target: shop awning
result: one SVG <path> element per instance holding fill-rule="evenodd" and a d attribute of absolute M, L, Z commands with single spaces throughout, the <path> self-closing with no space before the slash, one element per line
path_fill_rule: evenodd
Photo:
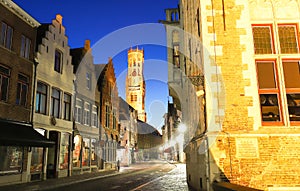
<path fill-rule="evenodd" d="M 34 129 L 31 124 L 19 122 L 12 121 L 0 120 L 0 145 L 5 146 L 22 146 L 43 147 L 50 147 L 54 145 L 55 144 L 54 142 L 49 140 Z"/>

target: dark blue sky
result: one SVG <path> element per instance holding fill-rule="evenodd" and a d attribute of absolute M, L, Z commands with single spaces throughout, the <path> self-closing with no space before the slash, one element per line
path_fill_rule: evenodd
<path fill-rule="evenodd" d="M 72 48 L 82 47 L 86 39 L 91 40 L 91 46 L 94 46 L 93 50 L 93 54 L 95 58 L 95 63 L 107 63 L 108 57 L 112 57 L 115 69 L 120 97 L 125 98 L 125 80 L 127 65 L 127 50 L 132 46 L 138 45 L 144 49 L 145 53 L 145 67 L 144 74 L 146 82 L 146 110 L 149 123 L 159 129 L 162 124 L 162 115 L 166 110 L 168 93 L 167 84 L 167 60 L 165 45 L 165 36 L 164 27 L 157 22 L 160 20 L 165 20 L 165 14 L 164 9 L 177 7 L 178 0 L 83 0 L 12 0 L 40 23 L 50 23 L 59 12 L 63 17 L 63 21 L 69 41 L 69 46 Z M 155 23 L 149 31 L 147 28 L 149 23 Z M 106 44 L 101 48 L 97 49 L 96 44 Z"/>

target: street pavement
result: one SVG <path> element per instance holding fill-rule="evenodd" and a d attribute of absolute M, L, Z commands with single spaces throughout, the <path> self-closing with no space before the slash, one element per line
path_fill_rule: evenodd
<path fill-rule="evenodd" d="M 57 179 L 51 179 L 43 181 L 32 182 L 6 186 L 0 186 L 0 191 L 23 191 L 58 190 L 75 190 L 74 188 L 79 188 L 84 185 L 91 185 L 93 182 L 103 180 L 104 177 L 107 180 L 124 175 L 128 175 L 135 174 L 138 172 L 144 172 L 143 168 L 144 169 L 151 168 L 158 165 L 163 165 L 164 169 L 167 170 L 163 176 L 159 176 L 150 180 L 139 183 L 138 178 L 127 181 L 132 183 L 131 189 L 126 189 L 123 185 L 122 187 L 116 186 L 115 188 L 105 186 L 101 189 L 96 190 L 119 190 L 122 188 L 122 190 L 141 191 L 153 191 L 151 190 L 160 191 L 180 191 L 188 191 L 189 189 L 186 183 L 185 164 L 170 164 L 166 162 L 158 161 L 146 161 L 148 162 L 143 162 L 132 165 L 129 167 L 121 167 L 120 172 L 114 170 L 106 171 L 102 171 L 95 173 L 90 173 L 68 177 L 61 178 Z M 120 181 L 122 179 L 117 179 Z"/>
<path fill-rule="evenodd" d="M 182 164 L 178 163 L 180 164 L 174 164 L 177 166 L 173 170 L 169 172 L 165 175 L 147 183 L 140 186 L 132 190 L 133 191 L 191 191 L 188 186 L 186 180 L 186 164 Z"/>

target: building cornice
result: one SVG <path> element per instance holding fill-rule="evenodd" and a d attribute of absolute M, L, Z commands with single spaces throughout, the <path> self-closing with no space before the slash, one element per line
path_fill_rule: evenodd
<path fill-rule="evenodd" d="M 0 0 L 0 3 L 9 10 L 20 18 L 31 26 L 33 27 L 37 27 L 41 24 L 37 21 L 31 16 L 16 4 L 12 1 L 10 0 Z"/>

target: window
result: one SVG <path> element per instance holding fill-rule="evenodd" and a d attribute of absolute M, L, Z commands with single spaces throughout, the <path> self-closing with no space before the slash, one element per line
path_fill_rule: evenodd
<path fill-rule="evenodd" d="M 82 154 L 82 164 L 83 168 L 85 166 L 90 166 L 90 139 L 86 138 L 83 138 Z"/>
<path fill-rule="evenodd" d="M 93 104 L 92 111 L 92 126 L 97 127 L 98 127 L 98 107 L 94 105 Z"/>
<path fill-rule="evenodd" d="M 276 122 L 282 121 L 281 115 L 280 112 L 280 106 L 278 101 L 279 95 L 279 89 L 277 84 L 276 67 L 275 62 L 271 61 L 259 61 L 255 64 L 257 64 L 257 71 L 259 90 L 259 94 L 261 106 L 262 120 L 264 122 Z"/>
<path fill-rule="evenodd" d="M 26 106 L 27 97 L 28 87 L 28 81 L 29 81 L 28 77 L 25 76 L 21 74 L 19 74 L 18 77 L 17 89 L 17 93 L 16 104 L 19 105 Z"/>
<path fill-rule="evenodd" d="M 113 109 L 113 129 L 116 129 L 116 124 L 117 126 L 116 121 L 116 111 L 117 110 Z"/>
<path fill-rule="evenodd" d="M 44 84 L 40 82 L 37 83 L 36 101 L 36 107 L 35 112 L 37 113 L 46 114 L 47 100 L 47 92 L 48 88 L 47 85 Z"/>
<path fill-rule="evenodd" d="M 8 91 L 9 83 L 10 71 L 9 69 L 0 65 L 0 100 L 3 101 L 7 101 L 8 97 Z"/>
<path fill-rule="evenodd" d="M 131 94 L 131 102 L 137 101 L 137 95 Z"/>
<path fill-rule="evenodd" d="M 44 151 L 43 147 L 32 147 L 32 152 L 31 163 L 30 172 L 33 173 L 42 172 L 43 168 L 43 156 L 44 158 L 43 151 Z M 34 129 L 38 132 L 43 136 L 45 136 L 45 130 L 41 129 Z"/>
<path fill-rule="evenodd" d="M 90 73 L 86 73 L 86 88 L 89 90 L 91 90 L 91 74 Z"/>
<path fill-rule="evenodd" d="M 254 42 L 255 54 L 272 54 L 273 52 L 273 43 L 271 30 L 271 26 L 254 26 L 252 27 L 253 33 L 253 38 Z"/>
<path fill-rule="evenodd" d="M 52 88 L 51 103 L 52 103 L 51 106 L 52 106 L 51 111 L 51 116 L 53 116 L 57 118 L 59 118 L 60 114 L 60 93 L 61 93 L 58 89 L 54 88 Z"/>
<path fill-rule="evenodd" d="M 62 73 L 62 53 L 60 51 L 56 50 L 55 51 L 55 57 L 54 70 L 59 73 Z"/>
<path fill-rule="evenodd" d="M 180 68 L 179 52 L 179 45 L 173 45 L 173 63 L 176 67 Z"/>
<path fill-rule="evenodd" d="M 296 25 L 279 25 L 278 28 L 278 32 L 280 44 L 281 53 L 288 54 L 298 53 L 299 51 L 298 42 L 297 38 L 298 40 Z"/>
<path fill-rule="evenodd" d="M 68 93 L 64 93 L 64 119 L 70 121 L 71 119 L 71 95 L 67 94 Z"/>
<path fill-rule="evenodd" d="M 25 58 L 29 59 L 30 50 L 31 40 L 23 35 L 21 37 L 21 47 L 20 56 Z"/>
<path fill-rule="evenodd" d="M 2 23 L 1 35 L 0 40 L 0 45 L 4 46 L 6 48 L 11 50 L 12 40 L 13 35 L 13 31 L 12 27 L 3 22 Z"/>
<path fill-rule="evenodd" d="M 95 139 L 91 139 L 91 165 L 97 165 L 97 158 L 96 149 L 95 149 L 97 145 L 97 140 Z"/>
<path fill-rule="evenodd" d="M 0 146 L 0 175 L 2 175 L 12 173 L 21 173 L 22 171 L 23 153 L 23 147 L 7 146 Z"/>
<path fill-rule="evenodd" d="M 105 110 L 105 117 L 106 121 L 105 119 L 106 123 L 105 124 L 106 128 L 109 128 L 110 122 L 110 106 L 108 105 L 106 105 Z"/>
<path fill-rule="evenodd" d="M 81 151 L 82 141 L 82 137 L 80 135 L 76 135 L 75 137 L 74 135 L 73 143 L 74 141 L 73 157 L 73 167 L 80 167 L 81 159 Z"/>
<path fill-rule="evenodd" d="M 79 123 L 83 122 L 82 121 L 82 100 L 78 99 L 76 99 L 75 114 L 75 121 Z"/>
<path fill-rule="evenodd" d="M 90 104 L 86 102 L 85 101 L 84 112 L 84 124 L 86 125 L 90 125 Z"/>
<path fill-rule="evenodd" d="M 66 133 L 62 133 L 61 136 L 61 143 L 59 159 L 59 168 L 60 170 L 64 169 L 68 169 L 69 159 L 69 144 L 70 134 Z"/>
<path fill-rule="evenodd" d="M 284 79 L 285 79 L 286 97 L 288 106 L 289 118 L 291 122 L 295 122 L 300 121 L 300 65 L 299 60 L 283 60 L 282 65 L 283 63 Z"/>

